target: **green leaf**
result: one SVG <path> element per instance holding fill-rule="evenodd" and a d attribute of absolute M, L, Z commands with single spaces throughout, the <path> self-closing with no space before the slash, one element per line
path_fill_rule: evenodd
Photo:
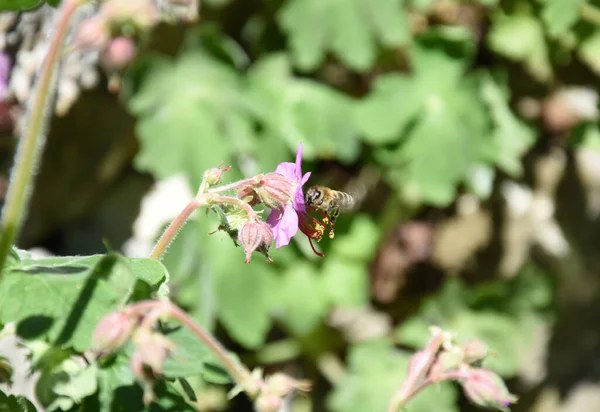
<path fill-rule="evenodd" d="M 274 275 L 257 254 L 249 265 L 244 264 L 242 249 L 235 248 L 230 238 L 222 233 L 216 233 L 206 245 L 206 254 L 210 259 L 207 263 L 207 267 L 214 275 L 214 282 L 217 311 L 219 318 L 231 336 L 244 346 L 250 348 L 255 348 L 263 344 L 266 334 L 271 326 L 270 312 L 277 289 Z"/>
<path fill-rule="evenodd" d="M 507 16 L 497 12 L 493 17 L 491 30 L 487 38 L 488 44 L 493 51 L 510 59 L 524 63 L 529 72 L 540 81 L 549 81 L 552 75 L 547 46 L 544 37 L 543 27 L 537 19 L 531 16 L 525 15 L 521 15 Z"/>
<path fill-rule="evenodd" d="M 19 395 L 9 395 L 5 394 L 1 389 L 0 391 L 0 412 L 36 412 L 36 409 L 32 402 L 23 396 Z"/>
<path fill-rule="evenodd" d="M 396 350 L 387 340 L 378 340 L 356 345 L 349 349 L 348 372 L 335 387 L 333 392 L 328 399 L 328 408 L 334 412 L 386 411 L 393 394 L 399 387 L 406 377 L 410 354 Z M 458 412 L 456 404 L 457 394 L 451 383 L 444 382 L 439 385 L 428 387 L 407 404 L 405 408 L 407 412 Z"/>
<path fill-rule="evenodd" d="M 281 284 L 278 289 L 279 309 L 281 319 L 294 335 L 305 335 L 311 332 L 323 318 L 327 311 L 327 298 L 322 280 L 314 267 L 305 263 L 295 262 L 284 274 L 280 280 Z"/>
<path fill-rule="evenodd" d="M 373 65 L 377 56 L 377 42 L 389 47 L 396 47 L 407 44 L 410 38 L 410 32 L 407 17 L 402 5 L 402 0 L 291 0 L 286 2 L 278 17 L 279 24 L 289 36 L 290 47 L 296 64 L 301 70 L 308 71 L 315 69 L 321 63 L 328 52 L 335 54 L 345 65 L 354 70 L 365 71 Z"/>
<path fill-rule="evenodd" d="M 135 378 L 132 372 L 129 364 L 129 360 L 132 354 L 132 349 L 130 345 L 127 351 L 122 351 L 117 354 L 107 362 L 99 366 L 97 379 L 99 388 L 98 395 L 98 400 L 100 407 L 100 412 L 112 412 L 115 405 L 119 405 L 121 411 L 133 411 L 143 409 L 141 389 L 135 383 Z"/>
<path fill-rule="evenodd" d="M 41 403 L 43 403 L 48 411 L 59 410 L 67 410 L 82 402 L 83 399 L 97 392 L 97 369 L 95 364 L 85 365 L 81 359 L 67 358 L 50 369 L 45 369 L 36 385 L 36 392 Z"/>
<path fill-rule="evenodd" d="M 21 336 L 30 338 L 43 335 L 58 345 L 71 346 L 76 350 L 82 352 L 90 348 L 93 331 L 96 325 L 102 317 L 126 303 L 133 291 L 136 282 L 141 279 L 156 287 L 166 274 L 164 267 L 159 262 L 151 262 L 147 259 L 126 259 L 116 255 L 96 255 L 87 257 L 62 257 L 34 260 L 24 260 L 9 269 L 4 275 L 0 284 L 0 295 L 4 297 L 0 302 L 0 322 L 5 323 L 14 321 L 18 323 L 17 331 Z"/>
<path fill-rule="evenodd" d="M 518 119 L 510 109 L 508 105 L 508 97 L 494 80 L 488 75 L 483 78 L 481 93 L 484 101 L 488 106 L 495 128 L 492 137 L 492 145 L 486 145 L 486 151 L 488 154 L 488 158 L 495 162 L 501 170 L 515 177 L 522 175 L 522 166 L 521 157 L 531 146 L 535 141 L 535 132 L 523 122 Z"/>
<path fill-rule="evenodd" d="M 0 0 L 0 11 L 20 11 L 29 10 L 38 7 L 45 2 L 42 0 Z"/>
<path fill-rule="evenodd" d="M 583 61 L 587 63 L 590 67 L 596 74 L 600 74 L 600 30 L 596 30 L 592 35 L 586 38 L 581 43 L 578 50 L 578 53 Z"/>
<path fill-rule="evenodd" d="M 351 216 L 351 223 L 348 231 L 344 233 L 337 233 L 331 249 L 337 256 L 350 258 L 356 261 L 361 261 L 368 262 L 376 252 L 380 236 L 380 231 L 374 221 L 365 214 L 355 214 Z"/>
<path fill-rule="evenodd" d="M 575 23 L 579 20 L 581 13 L 581 7 L 585 2 L 587 0 L 543 0 L 541 16 L 551 37 L 558 37 L 567 33 Z"/>
<path fill-rule="evenodd" d="M 313 159 L 317 156 L 326 159 L 337 159 L 345 164 L 355 160 L 360 153 L 360 143 L 352 117 L 354 103 L 349 97 L 321 83 L 307 79 L 299 79 L 293 76 L 291 68 L 285 56 L 281 55 L 274 55 L 258 62 L 252 69 L 249 75 L 249 93 L 257 104 L 254 108 L 258 116 L 265 125 L 267 134 L 286 141 L 290 150 L 295 152 L 300 143 L 304 143 L 304 159 Z M 265 151 L 262 145 L 260 150 Z"/>
<path fill-rule="evenodd" d="M 164 364 L 163 375 L 168 378 L 183 378 L 193 376 L 201 375 L 205 381 L 221 384 L 231 383 L 231 379 L 226 371 L 220 364 L 216 357 L 198 337 L 184 327 L 180 327 L 172 331 L 165 334 L 176 346 L 173 352 L 167 359 Z"/>
<path fill-rule="evenodd" d="M 361 307 L 369 304 L 369 279 L 366 264 L 353 261 L 335 256 L 331 256 L 326 260 L 321 271 L 323 278 L 323 288 L 327 295 L 331 304 L 335 306 L 354 307 Z"/>
<path fill-rule="evenodd" d="M 151 61 L 142 79 L 140 89 L 128 102 L 129 110 L 138 117 L 137 132 L 140 139 L 141 149 L 135 160 L 136 166 L 141 170 L 152 172 L 156 177 L 165 178 L 184 171 L 194 187 L 200 184 L 204 171 L 223 160 L 227 161 L 237 150 L 245 150 L 249 144 L 247 140 L 252 136 L 252 119 L 245 108 L 247 104 L 243 96 L 241 79 L 237 72 L 200 49 L 183 50 L 175 61 L 162 58 Z"/>

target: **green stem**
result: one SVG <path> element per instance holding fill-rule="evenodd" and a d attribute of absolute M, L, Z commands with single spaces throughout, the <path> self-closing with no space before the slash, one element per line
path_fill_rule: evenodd
<path fill-rule="evenodd" d="M 10 184 L 1 218 L 0 257 L 0 277 L 8 254 L 19 232 L 33 190 L 32 183 L 45 143 L 45 130 L 51 111 L 51 101 L 56 81 L 56 69 L 60 56 L 60 49 L 67 32 L 70 21 L 79 6 L 78 0 L 63 0 L 59 13 L 50 41 L 48 52 L 43 61 L 40 70 L 34 93 L 23 123 L 25 125 L 23 133 L 19 140 L 15 163 L 11 175 Z"/>
<path fill-rule="evenodd" d="M 198 208 L 203 205 L 200 201 L 194 198 L 171 223 L 160 238 L 151 253 L 150 258 L 156 260 L 160 260 L 166 251 L 168 247 L 177 235 L 187 221 L 190 215 Z"/>

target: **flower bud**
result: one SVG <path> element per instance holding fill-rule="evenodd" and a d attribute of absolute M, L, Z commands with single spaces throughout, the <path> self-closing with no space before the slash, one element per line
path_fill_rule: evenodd
<path fill-rule="evenodd" d="M 83 21 L 78 28 L 74 40 L 74 46 L 82 48 L 88 48 L 103 49 L 108 44 L 110 37 L 110 30 L 106 21 L 106 20 L 98 16 L 96 16 Z"/>
<path fill-rule="evenodd" d="M 136 352 L 137 356 L 135 358 L 138 365 L 131 365 L 135 373 L 136 370 L 140 371 L 143 369 L 140 365 L 146 365 L 151 368 L 154 373 L 158 374 L 162 373 L 163 364 L 167 357 L 175 348 L 175 344 L 160 333 L 158 333 L 144 329 L 139 329 L 134 336 L 133 339 L 136 345 Z M 132 363 L 134 358 L 132 356 Z"/>
<path fill-rule="evenodd" d="M 219 185 L 222 181 L 223 174 L 227 171 L 231 169 L 231 166 L 228 166 L 221 168 L 222 162 L 218 167 L 209 169 L 204 172 L 204 178 L 206 182 L 209 186 Z"/>
<path fill-rule="evenodd" d="M 251 220 L 242 226 L 238 234 L 238 239 L 244 250 L 246 256 L 245 263 L 249 263 L 250 261 L 252 252 L 258 249 L 261 245 L 270 246 L 273 240 L 273 232 L 271 228 L 267 223 L 260 221 L 253 221 Z"/>
<path fill-rule="evenodd" d="M 294 182 L 288 179 L 280 173 L 271 172 L 264 175 L 255 190 L 261 201 L 268 207 L 272 209 L 282 209 L 287 205 L 292 202 L 295 190 L 295 186 Z"/>
<path fill-rule="evenodd" d="M 486 369 L 478 368 L 466 372 L 466 376 L 461 383 L 465 394 L 470 401 L 479 406 L 501 410 L 506 410 L 509 405 L 517 401 L 517 397 L 511 394 L 506 387 L 502 379 L 494 372 Z"/>
<path fill-rule="evenodd" d="M 103 64 L 110 70 L 121 70 L 128 66 L 134 59 L 137 53 L 137 49 L 133 40 L 124 36 L 120 36 L 111 40 L 103 51 L 101 56 Z"/>
<path fill-rule="evenodd" d="M 266 383 L 268 390 L 273 393 L 281 397 L 283 397 L 295 390 L 306 392 L 310 391 L 310 382 L 302 380 L 296 380 L 289 376 L 282 373 L 275 373 L 267 378 Z"/>
<path fill-rule="evenodd" d="M 113 312 L 104 317 L 96 327 L 93 337 L 92 349 L 96 352 L 103 352 L 108 353 L 116 351 L 128 341 L 136 322 L 122 312 Z"/>
<path fill-rule="evenodd" d="M 489 350 L 486 344 L 478 340 L 472 340 L 465 343 L 463 350 L 464 350 L 464 361 L 469 364 L 479 362 L 486 358 L 489 352 Z"/>
<path fill-rule="evenodd" d="M 430 370 L 429 376 L 432 380 L 437 381 L 441 380 L 442 374 L 444 373 L 458 368 L 462 361 L 462 354 L 452 351 L 445 351 L 440 354 L 437 358 L 435 362 L 432 366 Z"/>
<path fill-rule="evenodd" d="M 255 408 L 257 412 L 275 412 L 279 411 L 282 406 L 283 402 L 282 398 L 276 394 L 267 391 L 260 394 L 257 398 L 255 402 Z"/>

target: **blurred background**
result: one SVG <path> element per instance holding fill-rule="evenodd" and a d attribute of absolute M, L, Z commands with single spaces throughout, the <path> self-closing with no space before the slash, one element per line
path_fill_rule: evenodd
<path fill-rule="evenodd" d="M 157 235 L 195 194 L 204 171 L 222 162 L 233 165 L 224 182 L 273 170 L 281 161 L 293 161 L 299 143 L 304 145 L 304 170 L 313 172 L 309 184 L 321 184 L 353 194 L 359 209 L 338 218 L 335 237 L 318 243 L 326 257 L 316 258 L 304 236 L 298 236 L 289 247 L 271 251 L 275 262 L 267 265 L 258 253 L 247 266 L 242 253 L 224 234 L 207 235 L 219 225 L 215 216 L 196 213 L 163 260 L 171 275 L 171 296 L 251 367 L 263 366 L 268 373 L 280 370 L 315 383 L 310 397 L 296 397 L 289 406 L 293 411 L 382 412 L 405 375 L 408 357 L 428 340 L 430 324 L 455 332 L 459 340 L 482 339 L 494 353 L 483 364 L 501 373 L 520 400 L 511 411 L 600 411 L 600 132 L 598 120 L 598 88 L 600 77 L 600 0 L 206 0 L 197 5 L 200 19 L 191 24 L 161 24 L 137 42 L 126 39 L 103 52 L 75 49 L 65 54 L 48 141 L 20 246 L 45 254 L 72 255 L 103 253 L 109 247 L 131 256 L 147 256 Z M 47 5 L 24 13 L 1 13 L 0 106 L 0 193 L 5 193 L 19 125 L 56 11 Z M 424 390 L 406 409 L 411 412 L 475 411 L 454 384 Z M 190 378 L 200 411 L 251 411 L 253 406 L 242 397 L 226 402 L 227 387 L 210 384 Z M 95 14 L 91 7 L 80 22 Z"/>

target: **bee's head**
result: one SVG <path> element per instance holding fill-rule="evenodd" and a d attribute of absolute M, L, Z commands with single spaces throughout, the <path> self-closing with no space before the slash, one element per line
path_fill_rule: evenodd
<path fill-rule="evenodd" d="M 305 201 L 307 205 L 311 205 L 315 203 L 322 196 L 322 192 L 316 187 L 312 187 L 307 190 L 305 197 Z"/>

